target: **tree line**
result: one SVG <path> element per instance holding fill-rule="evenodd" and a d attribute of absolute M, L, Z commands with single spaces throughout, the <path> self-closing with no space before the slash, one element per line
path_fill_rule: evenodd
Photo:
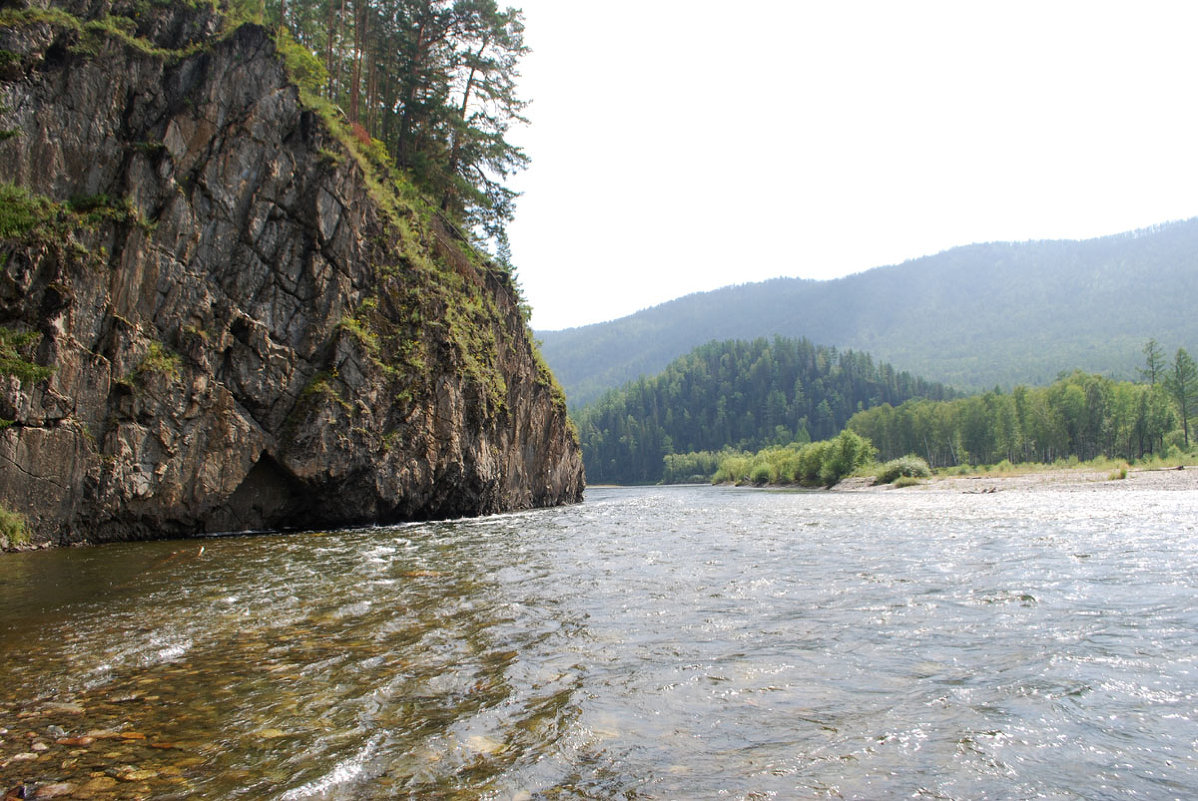
<path fill-rule="evenodd" d="M 747 450 L 835 437 L 857 411 L 881 404 L 901 404 L 913 398 L 947 399 L 957 396 L 951 389 L 873 361 L 869 354 L 814 345 L 806 339 L 773 338 L 711 342 L 674 361 L 658 376 L 643 377 L 607 394 L 580 411 L 576 417 L 588 479 L 592 483 L 653 483 L 664 479 L 667 456 L 725 449 Z"/>
<path fill-rule="evenodd" d="M 1170 362 L 1155 339 L 1144 346 L 1145 364 L 1138 384 L 1079 371 L 1063 376 L 1047 387 L 1018 386 L 1008 393 L 997 389 L 978 395 L 944 401 L 910 400 L 899 405 L 883 404 L 856 413 L 848 422 L 848 428 L 871 441 L 883 461 L 914 453 L 934 467 L 1027 462 L 1047 463 L 1075 457 L 1082 461 L 1102 457 L 1131 460 L 1190 446 L 1192 422 L 1198 413 L 1198 367 L 1184 348 L 1180 348 Z"/>
<path fill-rule="evenodd" d="M 516 8 L 501 8 L 492 0 L 234 0 L 277 29 L 280 50 L 302 49 L 302 58 L 290 58 L 294 75 L 307 90 L 340 107 L 354 135 L 366 146 L 376 145 L 442 210 L 507 256 L 506 225 L 513 217 L 515 193 L 503 182 L 528 162 L 526 154 L 506 139 L 512 125 L 524 121 L 525 102 L 516 96 L 519 60 L 526 54 L 522 13 Z"/>

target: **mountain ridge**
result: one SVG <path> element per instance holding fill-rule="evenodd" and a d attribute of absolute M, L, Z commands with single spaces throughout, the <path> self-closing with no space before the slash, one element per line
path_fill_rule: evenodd
<path fill-rule="evenodd" d="M 1133 375 L 1144 341 L 1153 336 L 1168 348 L 1198 343 L 1198 323 L 1188 318 L 1187 298 L 1198 297 L 1198 217 L 1092 239 L 978 243 L 825 281 L 799 278 L 778 278 L 687 295 L 613 321 L 557 331 L 537 331 L 544 356 L 566 390 L 571 407 L 582 407 L 606 390 L 663 369 L 670 360 L 710 340 L 767 336 L 805 337 L 820 344 L 864 350 L 903 369 L 965 389 L 1047 383 L 1073 368 L 1117 376 Z"/>

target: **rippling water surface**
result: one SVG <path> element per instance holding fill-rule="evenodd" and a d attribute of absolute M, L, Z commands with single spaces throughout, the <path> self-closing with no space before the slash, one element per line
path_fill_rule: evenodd
<path fill-rule="evenodd" d="M 476 520 L 351 531 L 133 544 L 3 556 L 0 565 L 0 786 L 87 798 L 392 798 L 596 799 L 751 798 L 1153 799 L 1198 797 L 1198 492 L 1040 492 L 969 495 L 914 490 L 864 494 L 752 491 L 704 488 L 591 489 L 581 506 Z"/>

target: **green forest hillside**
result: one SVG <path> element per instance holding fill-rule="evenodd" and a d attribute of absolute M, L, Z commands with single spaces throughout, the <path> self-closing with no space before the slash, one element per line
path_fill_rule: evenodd
<path fill-rule="evenodd" d="M 1198 414 L 1198 365 L 1183 347 L 1170 358 L 1154 338 L 1143 345 L 1139 381 L 1120 381 L 1076 370 L 1045 387 L 1023 386 L 967 396 L 875 362 L 868 354 L 812 345 L 809 341 L 779 338 L 710 342 L 672 363 L 659 375 L 630 382 L 576 413 L 588 478 L 606 484 L 719 482 L 830 485 L 879 459 L 880 474 L 928 477 L 931 468 L 1124 460 L 1121 478 L 1130 464 L 1193 455 Z"/>
<path fill-rule="evenodd" d="M 731 448 L 750 451 L 770 445 L 833 437 L 856 412 L 883 404 L 897 406 L 915 398 L 939 400 L 956 397 L 951 390 L 874 361 L 868 354 L 817 346 L 805 340 L 759 338 L 752 341 L 711 342 L 672 362 L 659 376 L 639 379 L 609 393 L 576 415 L 589 482 L 631 484 L 678 479 L 666 474 L 665 456 Z"/>
<path fill-rule="evenodd" d="M 964 389 L 1042 385 L 1073 369 L 1125 378 L 1134 376 L 1140 347 L 1151 337 L 1193 349 L 1198 342 L 1198 223 L 1198 219 L 1092 240 L 978 244 L 830 281 L 779 279 L 691 295 L 612 322 L 553 332 L 538 332 L 545 357 L 565 388 L 572 408 L 587 404 L 609 389 L 664 368 L 672 359 L 711 339 L 746 339 L 777 334 L 862 350 L 914 373 Z"/>

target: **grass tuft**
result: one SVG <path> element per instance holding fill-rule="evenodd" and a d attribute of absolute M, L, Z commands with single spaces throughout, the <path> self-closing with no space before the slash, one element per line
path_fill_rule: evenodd
<path fill-rule="evenodd" d="M 0 549 L 10 549 L 29 545 L 30 537 L 27 522 L 24 516 L 3 506 L 0 506 Z"/>

